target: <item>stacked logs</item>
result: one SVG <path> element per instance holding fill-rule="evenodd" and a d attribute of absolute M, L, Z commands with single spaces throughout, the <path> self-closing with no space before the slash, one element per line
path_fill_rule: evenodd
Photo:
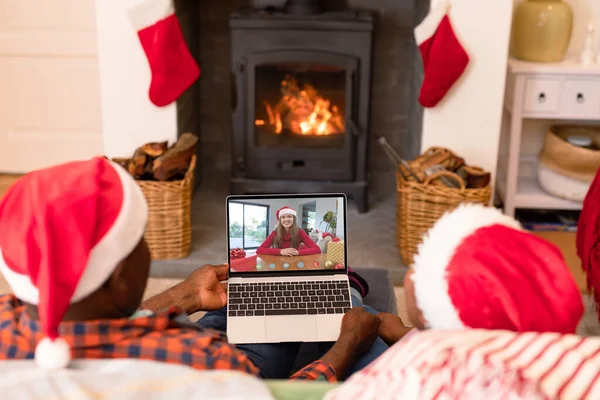
<path fill-rule="evenodd" d="M 408 162 L 401 158 L 400 156 L 384 137 L 380 137 L 378 141 L 390 160 L 398 170 L 402 176 L 407 181 L 415 181 L 419 183 L 429 182 L 430 184 L 452 188 L 460 188 L 461 186 L 470 189 L 479 189 L 489 187 L 491 180 L 491 174 L 481 168 L 467 164 L 464 159 L 458 156 L 448 149 L 440 147 L 432 147 L 415 160 Z M 448 172 L 444 174 L 438 174 L 441 172 Z M 430 177 L 435 179 L 428 179 Z"/>
<path fill-rule="evenodd" d="M 120 158 L 112 160 L 124 168 L 137 180 L 173 181 L 183 179 L 190 166 L 192 157 L 196 152 L 198 137 L 191 133 L 184 133 L 179 138 L 171 147 L 168 147 L 168 142 L 159 142 L 147 143 L 137 149 L 131 158 Z"/>

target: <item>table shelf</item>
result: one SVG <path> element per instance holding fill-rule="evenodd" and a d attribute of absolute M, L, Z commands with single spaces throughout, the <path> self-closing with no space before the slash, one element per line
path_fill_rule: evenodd
<path fill-rule="evenodd" d="M 531 165 L 524 165 L 521 150 L 524 119 L 567 121 L 580 120 L 600 123 L 600 66 L 586 67 L 572 61 L 546 64 L 522 62 L 513 59 L 508 62 L 504 108 L 506 115 L 503 132 L 507 139 L 506 164 L 498 166 L 498 176 L 496 182 L 497 195 L 504 205 L 504 213 L 513 217 L 517 208 L 557 210 L 581 210 L 582 203 L 559 198 L 545 192 L 537 181 L 535 159 Z"/>
<path fill-rule="evenodd" d="M 519 175 L 517 181 L 517 192 L 514 199 L 515 208 L 532 209 L 561 210 L 581 210 L 582 206 L 582 202 L 577 202 L 564 199 L 554 196 L 544 191 L 539 184 L 536 176 Z M 499 178 L 497 190 L 500 197 L 504 202 L 506 191 L 505 180 Z M 519 169 L 521 171 L 528 169 L 532 165 L 525 165 L 529 162 L 521 162 Z"/>

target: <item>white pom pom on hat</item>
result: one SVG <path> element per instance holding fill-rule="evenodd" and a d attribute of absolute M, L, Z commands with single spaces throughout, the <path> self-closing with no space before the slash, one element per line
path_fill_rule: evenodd
<path fill-rule="evenodd" d="M 35 351 L 35 360 L 41 368 L 56 369 L 67 367 L 71 355 L 68 343 L 60 337 L 58 328 L 71 303 L 77 302 L 96 291 L 110 276 L 118 264 L 133 251 L 143 236 L 148 216 L 148 206 L 143 193 L 133 178 L 121 166 L 97 156 L 91 160 L 71 162 L 32 172 L 19 179 L 5 194 L 0 203 L 0 272 L 8 282 L 15 296 L 23 301 L 37 306 L 41 330 L 45 337 L 38 344 Z"/>
<path fill-rule="evenodd" d="M 41 368 L 49 370 L 55 370 L 67 367 L 71 358 L 70 348 L 67 342 L 60 337 L 53 340 L 45 336 L 37 345 L 35 351 L 35 361 Z"/>

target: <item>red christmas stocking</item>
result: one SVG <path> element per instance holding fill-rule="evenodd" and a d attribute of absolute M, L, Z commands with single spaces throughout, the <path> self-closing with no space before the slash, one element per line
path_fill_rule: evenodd
<path fill-rule="evenodd" d="M 148 60 L 152 75 L 151 83 L 149 91 L 149 97 L 153 104 L 160 107 L 168 105 L 174 101 L 200 77 L 200 69 L 190 53 L 184 40 L 180 25 L 175 15 L 172 0 L 144 0 L 129 10 L 129 17 L 138 34 L 139 38 Z"/>
<path fill-rule="evenodd" d="M 433 9 L 421 24 L 415 28 L 415 37 L 423 60 L 424 70 L 424 81 L 420 91 L 419 102 L 425 107 L 434 107 L 439 103 L 463 73 L 469 61 L 469 57 L 455 35 L 448 16 L 448 2 Z"/>

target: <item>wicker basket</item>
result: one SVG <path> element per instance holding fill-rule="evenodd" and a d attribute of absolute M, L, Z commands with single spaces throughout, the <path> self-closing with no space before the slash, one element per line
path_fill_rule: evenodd
<path fill-rule="evenodd" d="M 459 188 L 452 188 L 430 183 L 443 175 L 456 178 L 456 174 L 448 171 L 442 171 L 425 178 L 423 183 L 416 182 L 412 177 L 406 180 L 400 170 L 405 171 L 402 166 L 396 171 L 397 187 L 396 232 L 397 245 L 404 264 L 410 266 L 413 262 L 413 257 L 425 234 L 443 214 L 452 210 L 460 204 L 465 202 L 489 205 L 491 194 L 491 187 L 467 189 L 463 185 Z M 424 156 L 421 156 L 408 163 L 414 171 L 419 170 L 419 165 Z M 438 149 L 432 147 L 423 154 L 429 153 Z"/>
<path fill-rule="evenodd" d="M 196 156 L 193 156 L 188 170 L 183 180 L 162 182 L 158 181 L 137 181 L 147 200 L 149 208 L 149 217 L 145 237 L 153 260 L 163 260 L 184 258 L 189 254 L 191 245 L 191 213 L 192 191 L 196 161 Z"/>
<path fill-rule="evenodd" d="M 549 169 L 556 173 L 567 177 L 573 179 L 590 183 L 592 182 L 600 165 L 600 151 L 579 147 L 571 144 L 567 141 L 570 136 L 583 136 L 591 138 L 594 144 L 600 148 L 600 127 L 586 126 L 572 126 L 564 125 L 562 126 L 554 126 L 545 134 L 543 147 L 539 159 Z"/>

